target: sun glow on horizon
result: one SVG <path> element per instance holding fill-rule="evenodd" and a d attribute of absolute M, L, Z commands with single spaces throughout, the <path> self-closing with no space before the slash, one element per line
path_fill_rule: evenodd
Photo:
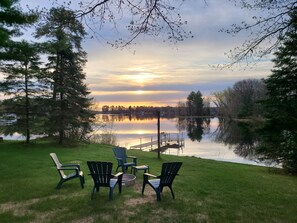
<path fill-rule="evenodd" d="M 151 91 L 145 90 L 136 90 L 132 91 L 91 91 L 91 95 L 93 96 L 100 95 L 145 95 L 143 94 L 148 95 L 165 94 L 177 94 L 182 92 L 183 91 L 171 90 L 155 90 Z"/>
<path fill-rule="evenodd" d="M 130 106 L 134 107 L 141 106 L 152 106 L 159 107 L 172 106 L 176 106 L 176 102 L 167 103 L 160 101 L 133 101 L 135 102 L 127 101 L 102 101 L 100 102 L 94 102 L 92 107 L 94 110 L 98 110 L 101 111 L 102 107 L 103 106 L 107 105 L 108 106 L 123 106 L 127 108 Z"/>
<path fill-rule="evenodd" d="M 126 71 L 128 74 L 120 76 L 119 79 L 120 79 L 124 81 L 128 81 L 133 84 L 135 84 L 141 87 L 146 86 L 144 85 L 152 84 L 158 77 L 159 79 L 159 75 L 155 74 L 154 73 L 151 69 L 146 68 L 142 67 L 130 67 L 132 68 L 127 68 L 127 71 Z"/>
<path fill-rule="evenodd" d="M 135 94 L 141 95 L 145 93 L 144 92 L 143 90 L 138 90 L 134 92 L 136 93 Z"/>

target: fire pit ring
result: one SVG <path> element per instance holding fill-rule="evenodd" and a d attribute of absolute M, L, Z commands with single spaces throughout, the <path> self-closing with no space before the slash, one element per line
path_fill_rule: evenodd
<path fill-rule="evenodd" d="M 123 174 L 122 182 L 122 186 L 129 186 L 134 185 L 136 177 L 135 175 L 131 174 Z"/>

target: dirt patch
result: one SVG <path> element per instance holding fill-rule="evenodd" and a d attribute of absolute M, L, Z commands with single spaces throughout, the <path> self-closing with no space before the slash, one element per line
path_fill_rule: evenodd
<path fill-rule="evenodd" d="M 34 204 L 40 201 L 42 199 L 35 198 L 37 199 L 33 199 L 23 202 L 8 202 L 0 205 L 0 213 L 7 212 L 11 211 L 15 216 L 23 216 L 29 214 L 28 212 L 33 212 L 29 210 L 28 211 L 28 207 L 33 204 Z"/>
<path fill-rule="evenodd" d="M 65 211 L 65 209 L 60 209 L 55 211 L 43 212 L 41 213 L 30 209 L 30 206 L 39 202 L 41 202 L 45 200 L 54 199 L 65 199 L 69 197 L 65 195 L 53 195 L 47 197 L 30 199 L 30 200 L 19 202 L 9 202 L 1 204 L 0 205 L 0 213 L 9 212 L 10 212 L 15 216 L 35 215 L 37 217 L 31 222 L 35 223 L 39 223 L 48 222 L 49 220 L 50 219 L 56 215 Z M 75 195 L 73 196 L 77 196 L 79 195 Z"/>
<path fill-rule="evenodd" d="M 161 222 L 165 219 L 164 218 L 170 219 L 169 222 L 176 222 L 176 220 L 178 217 L 177 213 L 175 211 L 171 210 L 169 210 L 159 209 L 155 211 L 153 216 L 151 216 L 150 222 L 159 223 L 157 222 Z M 160 217 L 161 216 L 163 217 Z"/>
<path fill-rule="evenodd" d="M 36 214 L 36 216 L 35 220 L 30 223 L 40 223 L 49 222 L 49 219 L 51 219 L 55 216 L 60 213 L 62 213 L 67 209 L 60 209 L 56 211 L 45 212 Z M 34 213 L 33 211 L 30 212 Z"/>
<path fill-rule="evenodd" d="M 140 197 L 134 198 L 127 198 L 126 202 L 125 200 L 125 205 L 127 205 L 131 207 L 136 207 L 136 206 L 148 203 L 153 203 L 156 199 L 156 194 L 154 190 L 149 186 L 147 185 L 145 188 L 144 195 L 141 195 L 142 187 L 142 183 L 136 182 L 133 186 L 133 190 L 135 191 L 139 191 L 140 195 Z"/>
<path fill-rule="evenodd" d="M 155 195 L 156 197 L 156 194 L 154 190 L 148 185 L 146 185 L 144 193 L 144 195 Z M 142 192 L 142 188 L 143 184 L 139 182 L 136 182 L 133 186 L 133 190 L 138 191 L 139 191 L 140 194 Z"/>
<path fill-rule="evenodd" d="M 125 204 L 131 207 L 135 207 L 140 205 L 148 203 L 152 203 L 155 202 L 155 197 L 153 196 L 143 196 L 140 198 L 132 198 L 126 201 Z"/>
<path fill-rule="evenodd" d="M 196 219 L 197 221 L 195 222 L 208 222 L 209 220 L 208 216 L 204 214 L 199 213 L 196 215 Z"/>
<path fill-rule="evenodd" d="M 95 220 L 95 218 L 91 216 L 84 218 L 72 221 L 72 223 L 93 223 Z"/>
<path fill-rule="evenodd" d="M 137 213 L 135 210 L 131 211 L 133 210 L 129 211 L 131 210 L 126 210 L 122 211 L 122 216 L 126 218 L 129 217 L 136 215 Z"/>

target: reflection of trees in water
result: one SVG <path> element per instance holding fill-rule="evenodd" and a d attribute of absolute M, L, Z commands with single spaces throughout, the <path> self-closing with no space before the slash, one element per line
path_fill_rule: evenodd
<path fill-rule="evenodd" d="M 179 118 L 175 119 L 177 120 L 175 125 L 178 131 L 181 132 L 186 130 L 187 125 L 186 118 Z"/>
<path fill-rule="evenodd" d="M 255 123 L 240 122 L 232 121 L 228 120 L 228 121 L 221 119 L 217 128 L 213 133 L 216 142 L 223 143 L 233 150 L 235 154 L 239 155 L 239 156 L 253 160 L 257 159 L 255 152 L 255 148 L 259 141 L 255 129 Z"/>
<path fill-rule="evenodd" d="M 197 141 L 200 142 L 202 138 L 202 136 L 210 131 L 210 118 L 178 118 L 177 120 L 176 127 L 180 132 L 186 130 L 187 132 L 188 137 L 193 141 Z"/>
<path fill-rule="evenodd" d="M 132 121 L 143 120 L 152 120 L 156 119 L 156 115 L 154 115 L 148 116 L 150 115 L 144 116 L 130 115 L 114 114 L 116 115 L 108 114 L 102 114 L 100 115 L 96 115 L 97 117 L 101 117 L 101 120 L 105 122 L 122 122 L 126 120 Z"/>

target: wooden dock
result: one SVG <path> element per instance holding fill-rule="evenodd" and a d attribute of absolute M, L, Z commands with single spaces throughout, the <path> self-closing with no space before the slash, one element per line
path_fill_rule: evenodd
<path fill-rule="evenodd" d="M 160 147 L 161 151 L 170 148 L 177 148 L 177 149 L 185 147 L 184 146 L 184 138 L 183 133 L 179 134 L 180 133 L 161 133 L 160 136 Z M 157 136 L 152 136 L 149 138 L 151 139 L 146 142 L 141 142 L 144 140 L 140 138 L 140 143 L 136 145 L 130 146 L 130 149 L 136 149 L 153 151 L 157 151 L 158 147 L 158 143 Z"/>

